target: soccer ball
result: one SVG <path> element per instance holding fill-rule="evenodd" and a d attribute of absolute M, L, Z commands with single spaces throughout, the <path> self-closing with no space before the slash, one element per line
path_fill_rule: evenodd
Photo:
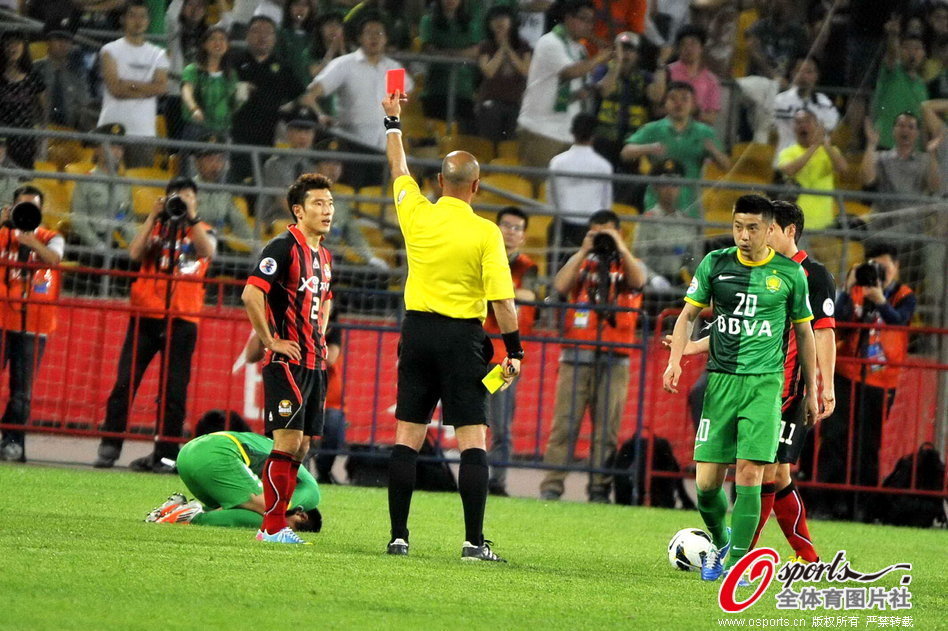
<path fill-rule="evenodd" d="M 670 541 L 668 547 L 668 558 L 671 565 L 676 568 L 683 571 L 696 571 L 701 569 L 705 557 L 712 548 L 712 541 L 710 536 L 702 530 L 693 528 L 687 528 L 677 532 Z"/>

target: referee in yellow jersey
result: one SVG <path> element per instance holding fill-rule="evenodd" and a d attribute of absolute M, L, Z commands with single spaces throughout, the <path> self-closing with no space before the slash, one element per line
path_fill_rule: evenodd
<path fill-rule="evenodd" d="M 390 554 L 406 555 L 409 547 L 408 515 L 415 482 L 417 457 L 437 402 L 441 400 L 443 423 L 454 426 L 461 454 L 458 484 L 463 507 L 466 536 L 460 553 L 463 560 L 503 562 L 491 549 L 482 532 L 488 485 L 486 389 L 481 381 L 488 371 L 493 348 L 482 327 L 490 301 L 508 353 L 502 364 L 507 385 L 519 374 L 523 352 L 519 335 L 512 279 L 502 236 L 496 223 L 475 215 L 470 204 L 479 187 L 479 164 L 473 155 L 459 150 L 445 156 L 439 180 L 444 194 L 434 205 L 426 199 L 409 173 L 399 123 L 401 94 L 392 94 L 383 103 L 387 133 L 387 156 L 394 180 L 393 187 L 398 220 L 406 245 L 409 272 L 405 290 L 406 314 L 402 328 L 399 350 L 396 420 L 396 438 L 389 469 Z"/>

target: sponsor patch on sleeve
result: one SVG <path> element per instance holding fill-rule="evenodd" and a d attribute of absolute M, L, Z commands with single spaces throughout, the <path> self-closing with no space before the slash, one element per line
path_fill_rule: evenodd
<path fill-rule="evenodd" d="M 824 314 L 829 317 L 833 316 L 835 311 L 835 306 L 834 301 L 830 298 L 826 298 L 822 306 Z"/>
<path fill-rule="evenodd" d="M 263 274 L 268 275 L 272 275 L 276 272 L 278 267 L 277 263 L 274 259 L 270 257 L 266 257 L 260 261 L 259 265 L 259 269 Z"/>
<path fill-rule="evenodd" d="M 697 277 L 693 277 L 689 285 L 688 289 L 686 293 L 691 294 L 695 293 L 699 287 L 699 282 Z"/>

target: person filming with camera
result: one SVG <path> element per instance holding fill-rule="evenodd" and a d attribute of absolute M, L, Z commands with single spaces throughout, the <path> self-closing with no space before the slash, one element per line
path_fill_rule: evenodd
<path fill-rule="evenodd" d="M 129 257 L 140 266 L 140 275 L 131 286 L 131 303 L 133 310 L 119 360 L 117 379 L 108 400 L 103 430 L 109 432 L 125 432 L 131 406 L 143 376 L 155 355 L 161 354 L 159 377 L 159 405 L 156 434 L 169 437 L 182 435 L 192 355 L 196 344 L 198 315 L 204 303 L 204 278 L 216 249 L 216 239 L 210 227 L 201 221 L 197 212 L 197 184 L 189 178 L 177 177 L 168 182 L 164 197 L 159 198 L 129 245 Z M 177 442 L 156 440 L 153 454 L 132 461 L 129 466 L 134 470 L 160 473 L 173 471 L 162 459 L 175 460 L 178 450 Z M 111 468 L 120 456 L 123 443 L 121 438 L 107 437 L 101 441 L 94 467 Z"/>
<path fill-rule="evenodd" d="M 590 217 L 588 230 L 578 251 L 570 257 L 554 278 L 554 289 L 566 297 L 572 306 L 567 311 L 563 337 L 571 341 L 563 344 L 559 360 L 553 423 L 544 457 L 544 464 L 561 467 L 571 464 L 580 426 L 587 407 L 591 411 L 592 431 L 590 467 L 597 469 L 606 468 L 617 447 L 619 426 L 626 401 L 630 376 L 630 349 L 617 345 L 634 343 L 637 314 L 642 302 L 641 290 L 646 281 L 646 268 L 630 251 L 622 238 L 618 216 L 610 210 L 599 210 Z M 567 471 L 558 468 L 549 470 L 541 482 L 540 490 L 541 500 L 558 500 L 562 494 Z M 590 502 L 608 503 L 612 477 L 600 473 L 591 474 L 587 492 Z"/>
<path fill-rule="evenodd" d="M 0 343 L 0 367 L 9 365 L 9 398 L 0 423 L 14 425 L 26 425 L 30 415 L 33 382 L 40 365 L 48 336 L 56 327 L 56 302 L 60 292 L 60 272 L 53 268 L 60 263 L 64 250 L 64 240 L 60 233 L 41 226 L 44 197 L 40 190 L 30 185 L 22 185 L 13 192 L 13 205 L 0 209 L 0 299 L 0 325 L 2 332 Z M 0 460 L 26 462 L 24 432 L 4 428 L 0 442 Z M 9 264 L 13 262 L 41 264 L 51 268 L 15 267 Z"/>
<path fill-rule="evenodd" d="M 838 295 L 835 305 L 836 323 L 855 322 L 878 326 L 840 329 L 838 357 L 844 359 L 838 363 L 835 380 L 837 403 L 834 414 L 822 424 L 818 469 L 819 482 L 846 483 L 847 448 L 852 447 L 851 484 L 875 486 L 879 483 L 878 459 L 883 424 L 888 415 L 895 397 L 900 371 L 898 364 L 906 360 L 910 335 L 905 331 L 886 328 L 892 326 L 909 326 L 916 307 L 916 297 L 911 288 L 899 281 L 899 259 L 897 249 L 890 244 L 880 243 L 868 248 L 866 262 L 852 268 L 847 276 L 845 290 Z M 819 505 L 824 513 L 832 512 L 836 518 L 866 518 L 866 506 L 850 497 L 840 499 L 835 492 L 819 492 Z M 849 435 L 849 416 L 853 416 L 853 436 Z"/>

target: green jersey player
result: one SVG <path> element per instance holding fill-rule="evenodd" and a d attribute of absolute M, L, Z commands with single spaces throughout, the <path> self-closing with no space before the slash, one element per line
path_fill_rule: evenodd
<path fill-rule="evenodd" d="M 179 476 L 195 499 L 188 503 L 183 493 L 173 494 L 168 501 L 152 511 L 145 519 L 149 522 L 260 528 L 265 510 L 262 483 L 260 478 L 262 469 L 273 447 L 273 440 L 251 432 L 219 431 L 203 435 L 190 441 L 181 449 L 176 464 Z M 321 516 L 317 507 L 320 502 L 319 486 L 307 469 L 300 468 L 297 475 L 297 484 L 288 506 L 287 523 L 295 530 L 319 532 L 321 526 Z"/>
<path fill-rule="evenodd" d="M 768 247 L 767 240 L 774 228 L 774 211 L 770 201 L 758 195 L 744 195 L 734 205 L 732 229 L 736 246 L 710 252 L 700 264 L 685 297 L 686 303 L 676 323 L 672 337 L 670 359 L 662 380 L 665 390 L 676 393 L 681 370 L 680 361 L 695 319 L 706 306 L 713 305 L 714 320 L 711 326 L 709 380 L 695 442 L 696 482 L 699 509 L 715 544 L 705 560 L 701 573 L 704 580 L 717 580 L 725 570 L 722 562 L 726 557 L 728 569 L 749 550 L 759 519 L 761 485 L 764 466 L 774 460 L 779 438 L 784 359 L 784 332 L 789 318 L 795 332 L 806 384 L 805 407 L 810 418 L 817 419 L 815 349 L 806 277 L 801 266 Z M 736 463 L 736 495 L 731 528 L 726 528 L 727 499 L 722 487 L 729 464 Z"/>

